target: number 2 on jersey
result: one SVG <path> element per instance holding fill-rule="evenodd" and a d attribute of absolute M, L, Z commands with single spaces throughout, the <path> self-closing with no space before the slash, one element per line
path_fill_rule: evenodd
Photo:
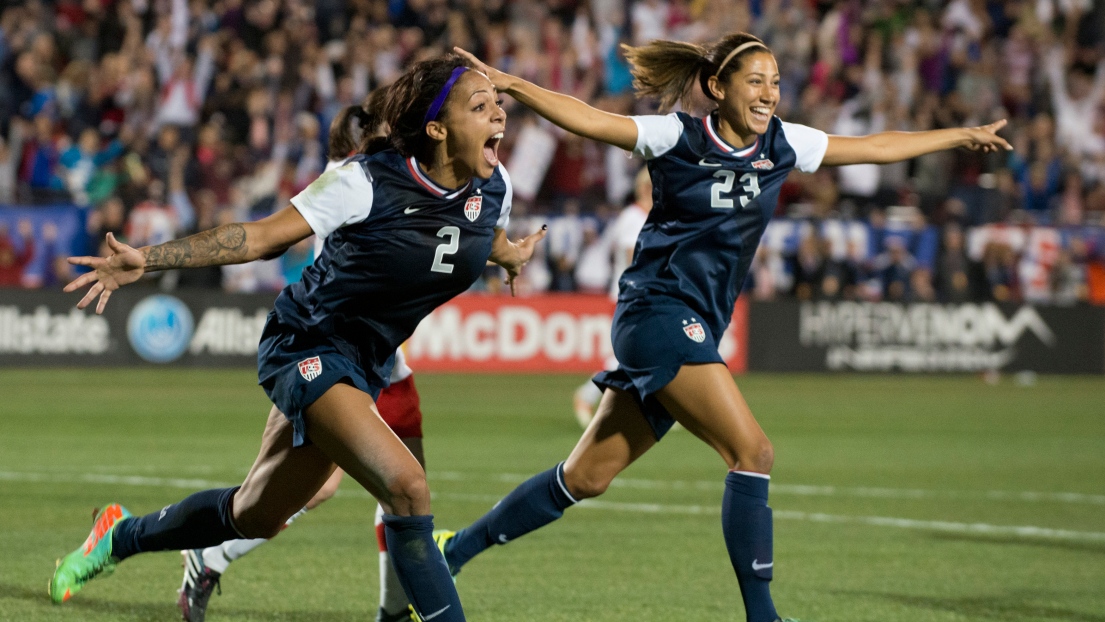
<path fill-rule="evenodd" d="M 734 201 L 729 198 L 722 198 L 722 193 L 729 193 L 733 188 L 737 173 L 727 170 L 721 170 L 714 173 L 713 177 L 721 179 L 711 186 L 711 208 L 730 209 L 734 208 Z M 745 192 L 740 197 L 741 207 L 745 207 L 760 194 L 758 175 L 754 173 L 746 173 L 741 176 L 739 181 L 743 184 L 739 189 Z"/>
<path fill-rule="evenodd" d="M 442 238 L 448 237 L 448 240 L 437 247 L 434 260 L 431 271 L 447 274 L 452 274 L 454 266 L 443 261 L 445 256 L 455 254 L 459 249 L 459 239 L 460 231 L 458 227 L 454 226 L 444 226 L 436 233 L 437 237 Z"/>

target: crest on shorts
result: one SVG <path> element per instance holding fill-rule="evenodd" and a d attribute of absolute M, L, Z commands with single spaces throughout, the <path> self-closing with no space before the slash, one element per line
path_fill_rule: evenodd
<path fill-rule="evenodd" d="M 686 320 L 684 320 L 683 330 L 686 336 L 697 343 L 703 343 L 706 337 L 706 335 L 701 323 L 697 322 L 692 317 L 692 323 L 688 324 Z"/>
<path fill-rule="evenodd" d="M 464 208 L 464 214 L 469 220 L 474 222 L 480 214 L 482 206 L 482 196 L 472 196 L 467 199 Z"/>
<path fill-rule="evenodd" d="M 303 378 L 309 382 L 318 377 L 322 372 L 322 364 L 320 358 L 316 356 L 299 362 L 298 365 L 299 372 Z"/>
<path fill-rule="evenodd" d="M 769 170 L 773 169 L 774 165 L 772 161 L 768 159 L 763 159 L 752 162 L 752 167 L 759 170 Z"/>

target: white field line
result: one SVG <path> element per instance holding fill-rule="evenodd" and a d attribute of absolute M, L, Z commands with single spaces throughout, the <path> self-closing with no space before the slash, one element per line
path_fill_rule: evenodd
<path fill-rule="evenodd" d="M 773 515 L 775 519 L 825 523 L 854 524 L 892 528 L 1016 537 L 1056 539 L 1089 542 L 1105 542 L 1105 532 L 1091 532 L 1030 526 L 1013 526 L 872 516 L 839 515 L 782 510 L 774 510 Z M 31 473 L 0 471 L 0 481 L 59 483 L 72 483 L 77 482 L 95 484 L 168 487 L 192 490 L 232 486 L 236 484 L 209 480 L 87 474 L 69 475 L 57 473 Z M 586 509 L 655 514 L 710 515 L 719 516 L 721 511 L 718 506 L 615 502 L 591 499 L 580 502 L 577 506 Z M 498 495 L 440 492 L 432 495 L 437 499 L 493 504 L 502 498 Z M 368 494 L 362 490 L 340 490 L 339 496 L 367 498 Z"/>
<path fill-rule="evenodd" d="M 972 501 L 1010 501 L 1105 505 L 1105 495 L 1069 492 L 1007 491 L 996 490 L 970 491 L 868 487 L 850 487 L 773 483 L 770 488 L 772 495 L 860 497 L 894 499 L 962 499 Z M 611 484 L 611 488 L 650 490 L 701 491 L 721 492 L 724 488 L 723 480 L 688 481 L 617 478 Z M 142 485 L 145 479 L 155 483 L 151 485 L 202 489 L 209 486 L 195 482 L 210 482 L 202 479 L 172 479 L 138 476 L 113 476 L 105 474 L 86 473 L 78 476 L 88 483 L 115 483 Z M 445 481 L 490 480 L 510 484 L 518 484 L 528 479 L 531 475 L 505 473 L 497 474 L 475 475 L 452 471 L 429 471 L 428 479 Z M 0 480 L 47 481 L 55 475 L 48 473 L 23 473 L 0 471 Z M 73 482 L 73 475 L 62 473 L 57 481 Z M 171 485 L 163 482 L 180 482 L 181 486 Z M 218 485 L 231 486 L 237 483 L 225 483 Z"/>
<path fill-rule="evenodd" d="M 0 481 L 70 483 L 80 483 L 141 486 L 155 486 L 199 490 L 215 488 L 236 486 L 242 482 L 220 482 L 202 479 L 166 478 L 142 476 L 126 476 L 90 473 L 77 474 L 65 473 L 39 473 L 0 471 Z"/>
<path fill-rule="evenodd" d="M 811 485 L 772 483 L 770 487 L 772 495 L 865 497 L 895 499 L 954 499 L 998 501 L 1013 501 L 1105 505 L 1105 495 L 1067 492 L 1003 491 L 999 490 L 979 491 L 967 491 L 920 489 L 907 489 L 872 487 L 845 487 L 826 485 Z M 717 480 L 697 481 L 682 481 L 618 478 L 611 483 L 612 488 L 655 490 L 722 491 L 724 487 L 723 478 Z M 476 478 L 468 474 L 446 471 L 428 473 L 430 479 L 457 481 Z M 530 475 L 512 474 L 480 476 L 511 484 L 520 483 L 528 479 Z"/>

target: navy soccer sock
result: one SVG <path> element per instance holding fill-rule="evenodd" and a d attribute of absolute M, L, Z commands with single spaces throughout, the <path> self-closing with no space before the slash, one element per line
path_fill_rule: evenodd
<path fill-rule="evenodd" d="M 433 619 L 437 622 L 461 622 L 465 620 L 460 601 L 450 572 L 433 539 L 433 516 L 413 516 L 405 517 L 386 514 L 382 517 L 388 551 L 400 582 L 408 598 L 421 618 L 425 620 Z"/>
<path fill-rule="evenodd" d="M 726 477 L 722 508 L 723 533 L 731 561 L 735 569 L 745 607 L 748 622 L 774 622 L 778 617 L 770 594 L 769 583 L 772 579 L 773 559 L 773 543 L 772 510 L 767 506 L 769 479 L 767 475 L 732 470 Z"/>
<path fill-rule="evenodd" d="M 451 569 L 457 571 L 473 557 L 493 545 L 506 543 L 541 527 L 561 517 L 564 510 L 577 502 L 570 494 L 565 486 L 563 474 L 564 464 L 560 463 L 554 468 L 534 476 L 516 488 L 484 515 L 468 527 L 460 531 L 447 544 L 446 557 Z"/>
<path fill-rule="evenodd" d="M 126 519 L 116 525 L 112 538 L 112 556 L 121 560 L 137 553 L 200 548 L 216 545 L 225 541 L 245 537 L 238 533 L 231 520 L 230 502 L 234 494 L 240 487 L 231 488 L 206 490 L 191 495 L 180 502 L 143 516 Z"/>

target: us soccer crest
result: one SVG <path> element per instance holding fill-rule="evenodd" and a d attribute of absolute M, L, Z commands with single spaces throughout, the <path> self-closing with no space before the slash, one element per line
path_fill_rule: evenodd
<path fill-rule="evenodd" d="M 469 220 L 474 222 L 480 214 L 482 206 L 482 196 L 472 196 L 467 199 L 464 208 L 464 214 Z"/>
<path fill-rule="evenodd" d="M 683 330 L 686 336 L 697 343 L 703 343 L 706 337 L 705 331 L 702 326 L 698 321 L 687 325 L 685 320 L 684 322 Z"/>
<path fill-rule="evenodd" d="M 298 363 L 298 368 L 302 377 L 309 382 L 318 377 L 322 371 L 322 366 L 320 358 L 316 356 L 304 360 Z"/>

